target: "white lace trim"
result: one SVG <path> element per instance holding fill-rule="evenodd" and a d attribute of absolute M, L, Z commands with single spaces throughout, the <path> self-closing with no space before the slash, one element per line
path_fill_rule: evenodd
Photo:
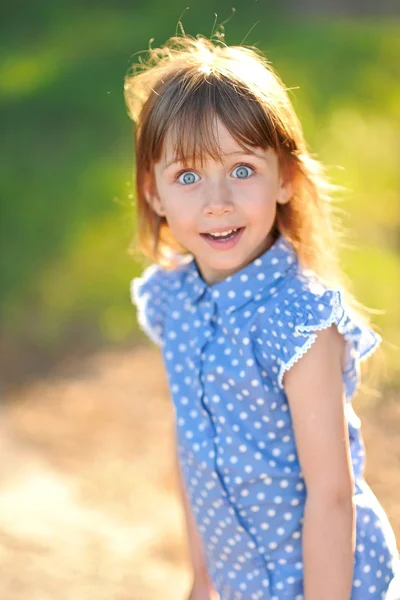
<path fill-rule="evenodd" d="M 311 334 L 306 343 L 302 347 L 298 349 L 295 355 L 291 358 L 289 362 L 281 364 L 280 369 L 278 376 L 278 386 L 282 389 L 284 389 L 283 383 L 283 379 L 285 372 L 291 369 L 295 363 L 299 361 L 308 351 L 317 338 L 316 334 Z"/>
<path fill-rule="evenodd" d="M 296 353 L 292 356 L 288 362 L 281 364 L 278 376 L 278 385 L 283 390 L 283 379 L 285 372 L 291 369 L 308 351 L 318 336 L 314 332 L 329 328 L 334 323 L 337 325 L 338 331 L 344 337 L 347 342 L 358 340 L 362 334 L 362 325 L 354 321 L 352 329 L 346 331 L 345 322 L 346 314 L 341 299 L 341 291 L 338 289 L 334 289 L 334 300 L 331 313 L 328 318 L 319 323 L 311 325 L 296 325 L 295 328 L 294 336 L 306 335 L 307 333 L 311 334 L 302 347 L 298 347 Z M 358 373 L 358 362 L 366 359 L 372 354 L 381 341 L 381 337 L 373 331 L 374 343 L 354 360 L 354 367 Z M 361 332 L 354 331 L 354 326 L 359 328 Z"/>
<path fill-rule="evenodd" d="M 130 294 L 132 303 L 136 305 L 137 309 L 137 318 L 139 326 L 153 342 L 159 346 L 163 346 L 163 341 L 161 337 L 151 325 L 146 315 L 147 311 L 147 306 L 150 295 L 149 293 L 144 293 L 140 294 L 139 289 L 156 268 L 156 265 L 151 265 L 145 272 L 143 277 L 133 278 L 130 283 Z"/>
<path fill-rule="evenodd" d="M 296 336 L 303 335 L 308 332 L 312 333 L 304 345 L 298 348 L 296 352 L 287 363 L 282 363 L 280 369 L 278 377 L 278 384 L 281 389 L 283 389 L 283 377 L 286 371 L 290 370 L 293 366 L 296 363 L 306 354 L 318 336 L 313 331 L 319 331 L 330 327 L 335 322 L 338 311 L 341 307 L 340 296 L 340 290 L 335 290 L 334 305 L 333 303 L 332 311 L 329 318 L 321 322 L 322 323 L 307 326 L 303 325 L 296 325 L 294 335 Z"/>

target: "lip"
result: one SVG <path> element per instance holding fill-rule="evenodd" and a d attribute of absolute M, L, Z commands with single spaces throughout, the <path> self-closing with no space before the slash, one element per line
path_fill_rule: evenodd
<path fill-rule="evenodd" d="M 204 241 L 210 246 L 214 249 L 221 250 L 227 250 L 233 248 L 239 241 L 242 236 L 244 231 L 245 231 L 245 227 L 241 227 L 243 228 L 238 228 L 239 230 L 233 237 L 225 241 L 219 240 L 214 240 L 210 238 L 205 234 L 200 234 Z"/>
<path fill-rule="evenodd" d="M 232 230 L 238 229 L 242 228 L 238 226 L 226 226 L 224 227 L 214 228 L 209 230 L 205 232 L 201 232 L 201 234 L 214 233 L 221 233 Z"/>

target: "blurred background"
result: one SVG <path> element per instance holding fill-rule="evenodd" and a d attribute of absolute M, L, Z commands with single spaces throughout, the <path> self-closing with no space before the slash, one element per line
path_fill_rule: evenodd
<path fill-rule="evenodd" d="M 0 548 L 1 596 L 10 600 L 87 599 L 143 600 L 184 598 L 190 582 L 181 508 L 177 494 L 172 413 L 160 355 L 137 328 L 135 311 L 129 300 L 129 282 L 148 263 L 130 251 L 135 233 L 134 163 L 131 125 L 124 102 L 123 80 L 138 51 L 164 43 L 176 30 L 180 16 L 186 33 L 210 35 L 214 27 L 232 16 L 232 4 L 226 0 L 194 0 L 189 5 L 176 1 L 72 0 L 65 2 L 38 0 L 31 4 L 15 1 L 2 10 L 0 45 L 0 103 L 1 109 L 0 214 Z M 301 1 L 238 0 L 235 13 L 225 25 L 226 43 L 255 45 L 263 50 L 288 87 L 312 152 L 325 163 L 332 181 L 347 188 L 339 202 L 349 242 L 342 252 L 342 264 L 358 300 L 373 310 L 372 319 L 385 341 L 379 355 L 367 363 L 368 380 L 355 399 L 355 407 L 362 420 L 367 453 L 367 480 L 384 506 L 400 538 L 400 403 L 399 399 L 400 287 L 400 5 L 394 0 L 371 2 L 357 0 Z"/>

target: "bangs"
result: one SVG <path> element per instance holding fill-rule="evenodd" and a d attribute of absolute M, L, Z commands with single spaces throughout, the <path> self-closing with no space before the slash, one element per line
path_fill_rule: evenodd
<path fill-rule="evenodd" d="M 221 77 L 203 75 L 200 80 L 186 79 L 166 87 L 164 92 L 157 100 L 158 119 L 152 132 L 148 130 L 147 135 L 153 133 L 152 156 L 148 156 L 148 164 L 160 160 L 167 136 L 171 140 L 174 150 L 174 160 L 187 164 L 203 164 L 207 157 L 222 162 L 222 156 L 217 133 L 216 120 L 220 120 L 238 144 L 244 149 L 259 147 L 265 150 L 271 147 L 278 153 L 282 134 L 277 128 L 278 120 L 270 115 L 263 104 L 242 84 L 234 85 Z M 150 139 L 142 136 L 143 143 L 148 144 Z"/>

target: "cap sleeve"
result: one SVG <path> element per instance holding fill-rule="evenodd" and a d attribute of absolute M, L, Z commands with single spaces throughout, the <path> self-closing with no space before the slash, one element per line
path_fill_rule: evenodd
<path fill-rule="evenodd" d="M 343 375 L 346 397 L 350 398 L 356 390 L 360 381 L 360 362 L 372 354 L 381 342 L 381 337 L 365 324 L 350 314 L 344 303 L 342 292 L 338 289 L 329 289 L 321 293 L 309 292 L 301 295 L 297 302 L 294 302 L 290 321 L 290 310 L 286 311 L 289 315 L 290 332 L 281 343 L 279 364 L 278 383 L 279 387 L 283 390 L 283 376 L 308 350 L 314 342 L 317 336 L 317 332 L 327 328 L 334 324 L 347 342 L 345 364 Z"/>
<path fill-rule="evenodd" d="M 140 328 L 145 332 L 149 339 L 161 347 L 164 341 L 164 328 L 165 318 L 169 309 L 171 298 L 171 294 L 180 286 L 175 271 L 168 271 L 164 269 L 157 264 L 152 264 L 143 271 L 142 276 L 132 279 L 130 284 L 131 300 L 137 309 L 137 317 Z"/>

